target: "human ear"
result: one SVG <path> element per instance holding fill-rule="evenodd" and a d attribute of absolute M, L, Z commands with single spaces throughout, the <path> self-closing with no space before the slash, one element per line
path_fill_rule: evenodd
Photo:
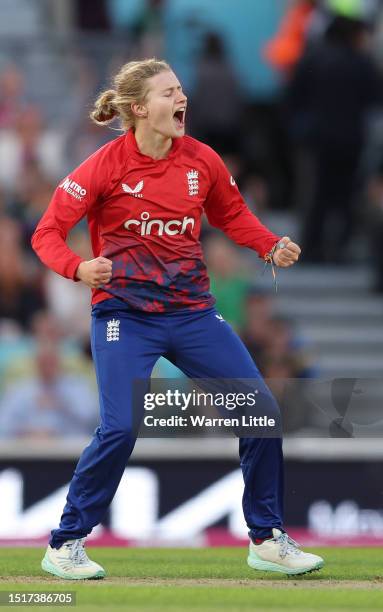
<path fill-rule="evenodd" d="M 146 106 L 140 104 L 134 103 L 131 106 L 131 108 L 135 116 L 142 118 L 147 117 L 148 113 Z"/>

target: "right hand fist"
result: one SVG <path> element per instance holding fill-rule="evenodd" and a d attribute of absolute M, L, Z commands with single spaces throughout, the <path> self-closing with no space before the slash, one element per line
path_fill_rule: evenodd
<path fill-rule="evenodd" d="M 93 289 L 97 288 L 101 285 L 106 284 L 112 279 L 112 261 L 104 257 L 98 257 L 88 261 L 81 262 L 76 271 L 76 277 L 88 286 Z"/>

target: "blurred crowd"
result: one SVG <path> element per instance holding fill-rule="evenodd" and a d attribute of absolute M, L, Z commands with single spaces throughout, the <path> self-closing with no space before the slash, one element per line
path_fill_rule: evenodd
<path fill-rule="evenodd" d="M 264 44 L 261 57 L 248 60 L 261 63 L 277 77 L 278 87 L 268 100 L 246 95 L 235 64 L 230 58 L 228 41 L 212 22 L 202 33 L 194 51 L 195 80 L 189 92 L 188 132 L 213 146 L 223 157 L 251 209 L 263 219 L 282 210 L 298 219 L 296 240 L 302 244 L 302 261 L 323 265 L 367 261 L 376 271 L 375 291 L 383 292 L 383 120 L 382 108 L 383 9 L 379 0 L 295 0 L 283 3 L 284 10 L 272 36 Z M 32 64 L 29 47 L 0 45 L 0 436 L 67 436 L 90 434 L 97 423 L 98 404 L 89 343 L 90 296 L 87 287 L 68 281 L 43 268 L 31 249 L 30 238 L 59 180 L 101 145 L 119 133 L 93 125 L 87 118 L 92 100 L 116 67 L 132 58 L 166 54 L 166 1 L 142 0 L 136 19 L 125 27 L 117 27 L 112 18 L 124 7 L 118 1 L 70 1 L 72 28 L 78 35 L 58 48 L 51 39 L 39 53 L 49 58 L 44 75 Z M 291 322 L 274 311 L 272 283 L 268 292 L 257 287 L 254 258 L 205 225 L 202 240 L 218 309 L 240 334 L 265 378 L 309 378 L 318 374 L 312 349 Z M 70 247 L 85 258 L 92 256 L 85 223 L 81 221 L 69 238 Z M 153 374 L 162 378 L 181 375 L 168 363 L 161 359 Z M 41 11 L 47 4 L 36 0 L 27 7 Z M 26 9 L 24 0 L 14 0 L 16 10 Z M 104 32 L 114 32 L 114 41 L 105 40 Z M 102 62 L 93 51 L 101 48 Z M 57 25 L 58 14 L 48 16 Z"/>

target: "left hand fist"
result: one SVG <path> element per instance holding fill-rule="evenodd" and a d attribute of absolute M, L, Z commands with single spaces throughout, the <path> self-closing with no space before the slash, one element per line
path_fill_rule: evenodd
<path fill-rule="evenodd" d="M 280 240 L 276 249 L 273 255 L 273 260 L 275 264 L 280 267 L 288 267 L 294 264 L 298 260 L 301 250 L 299 246 L 295 243 L 291 241 L 289 237 L 285 236 Z"/>

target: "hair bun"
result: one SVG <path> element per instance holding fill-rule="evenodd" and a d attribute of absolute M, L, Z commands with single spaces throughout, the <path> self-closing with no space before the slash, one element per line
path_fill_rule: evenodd
<path fill-rule="evenodd" d="M 95 103 L 95 107 L 90 116 L 97 123 L 103 123 L 111 121 L 119 114 L 115 105 L 116 91 L 114 90 L 106 90 L 99 96 Z"/>

